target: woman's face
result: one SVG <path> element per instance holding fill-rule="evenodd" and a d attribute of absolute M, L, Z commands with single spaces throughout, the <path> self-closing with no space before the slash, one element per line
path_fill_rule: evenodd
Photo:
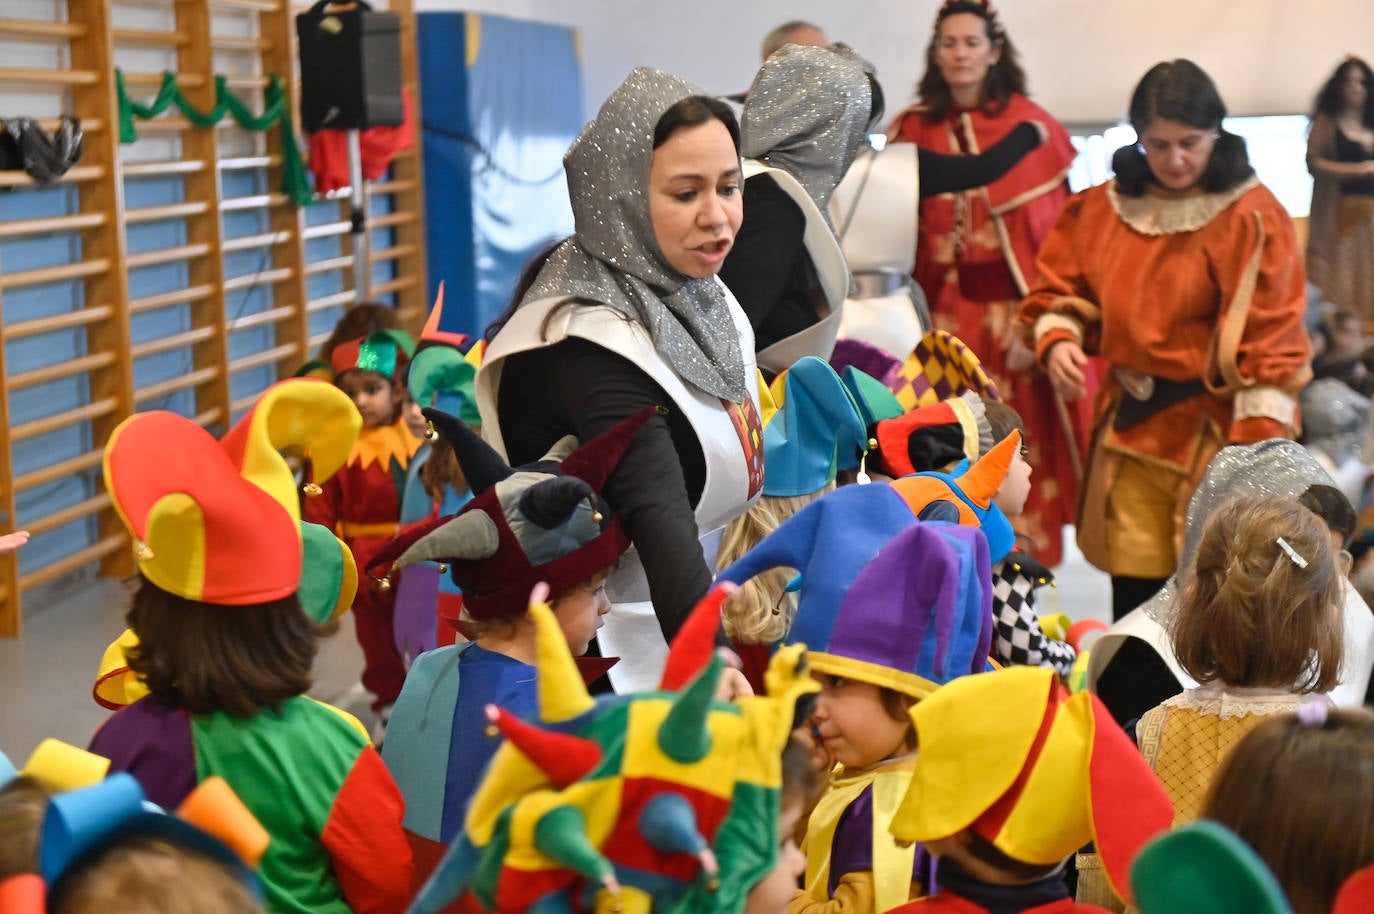
<path fill-rule="evenodd" d="M 669 265 L 688 278 L 707 278 L 717 274 L 730 250 L 743 218 L 740 163 L 731 136 L 723 123 L 715 119 L 695 126 L 679 128 L 654 151 L 649 178 L 649 212 L 657 243 Z"/>
<path fill-rule="evenodd" d="M 1217 130 L 1200 128 L 1166 118 L 1156 118 L 1149 123 L 1140 135 L 1140 142 L 1153 175 L 1159 183 L 1170 190 L 1181 191 L 1191 190 L 1198 185 L 1207 167 L 1218 136 Z"/>
<path fill-rule="evenodd" d="M 1364 74 L 1360 66 L 1348 65 L 1343 72 L 1340 84 L 1342 104 L 1346 110 L 1359 112 L 1364 108 L 1369 88 L 1366 84 Z"/>
<path fill-rule="evenodd" d="M 970 13 L 959 13 L 947 17 L 940 22 L 937 32 L 935 62 L 951 91 L 957 93 L 961 90 L 974 90 L 981 91 L 990 68 L 998 62 L 1001 51 L 988 38 L 987 23 L 980 16 Z"/>

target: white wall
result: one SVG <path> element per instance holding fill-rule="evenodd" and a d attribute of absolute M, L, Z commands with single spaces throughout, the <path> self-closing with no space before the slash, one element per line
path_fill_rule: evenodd
<path fill-rule="evenodd" d="M 997 5 L 1027 69 L 1033 97 L 1064 122 L 1111 122 L 1123 116 L 1132 86 L 1152 63 L 1172 57 L 1189 56 L 1214 75 L 1233 114 L 1304 113 L 1323 79 L 1346 52 L 1374 58 L 1374 2 L 1367 0 L 1044 0 L 1005 0 Z M 418 10 L 466 10 L 570 24 L 582 29 L 588 116 L 635 65 L 652 65 L 678 74 L 717 94 L 746 89 L 758 64 L 759 43 L 766 32 L 784 20 L 799 18 L 815 21 L 834 39 L 847 41 L 876 64 L 892 111 L 908 101 L 924 67 L 923 56 L 938 0 L 674 0 L 416 0 Z"/>

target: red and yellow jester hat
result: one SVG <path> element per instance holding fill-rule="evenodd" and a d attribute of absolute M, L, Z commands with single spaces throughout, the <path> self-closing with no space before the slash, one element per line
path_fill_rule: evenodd
<path fill-rule="evenodd" d="M 103 460 L 105 484 L 117 512 L 134 539 L 134 552 L 140 572 L 158 588 L 190 600 L 227 605 L 247 605 L 282 599 L 298 590 L 301 567 L 301 545 L 295 519 L 275 498 L 243 477 L 218 442 L 199 425 L 168 411 L 134 414 L 117 427 L 107 444 Z"/>
<path fill-rule="evenodd" d="M 1069 697 L 1050 668 L 1012 667 L 1000 671 L 955 679 L 911 708 L 920 748 L 908 791 L 891 824 L 893 835 L 907 841 L 932 841 L 971 829 L 1014 860 L 1047 866 L 1057 864 L 1092 840 L 1116 891 L 1130 903 L 1129 866 L 1149 839 L 1168 830 L 1174 813 L 1166 792 L 1133 744 L 1096 697 L 1084 691 Z"/>

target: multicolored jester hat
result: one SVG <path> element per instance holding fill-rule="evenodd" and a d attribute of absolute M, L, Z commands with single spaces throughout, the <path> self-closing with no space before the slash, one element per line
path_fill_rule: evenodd
<path fill-rule="evenodd" d="M 767 694 L 725 704 L 714 697 L 722 665 L 713 647 L 722 602 L 736 588 L 722 584 L 705 597 L 674 640 L 658 690 L 635 695 L 591 697 L 585 689 L 541 585 L 531 597 L 529 611 L 536 624 L 539 722 L 525 722 L 494 706 L 487 708 L 494 730 L 505 737 L 469 807 L 464 828 L 413 903 L 409 914 L 433 914 L 461 896 L 481 910 L 506 914 L 528 911 L 590 912 L 602 901 L 628 911 L 694 914 L 742 909 L 747 892 L 776 862 L 782 752 L 790 735 L 797 698 L 818 688 L 807 672 L 803 646 L 782 647 L 773 657 L 766 675 Z"/>

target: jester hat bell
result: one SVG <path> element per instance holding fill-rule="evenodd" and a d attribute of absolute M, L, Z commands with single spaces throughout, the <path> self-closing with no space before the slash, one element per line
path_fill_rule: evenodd
<path fill-rule="evenodd" d="M 949 837 L 969 828 L 1015 860 L 1049 867 L 1060 862 L 1089 842 L 1094 842 L 1110 881 L 1121 896 L 1130 902 L 1129 865 L 1146 842 L 1169 829 L 1174 811 L 1167 794 L 1136 748 L 1096 697 L 1084 691 L 1069 697 L 1048 667 L 1014 667 L 955 680 L 914 706 L 910 712 L 920 747 L 909 788 L 892 822 L 891 831 L 901 840 L 926 841 Z"/>
<path fill-rule="evenodd" d="M 628 537 L 599 494 L 637 432 L 655 413 L 648 407 L 583 445 L 570 435 L 560 440 L 540 461 L 513 469 L 475 432 L 456 417 L 430 407 L 423 414 L 451 445 L 475 496 L 457 514 L 422 524 L 383 547 L 369 563 L 367 573 L 386 578 L 395 570 L 421 561 L 447 562 L 453 581 L 463 590 L 465 614 L 478 621 L 517 617 L 525 611 L 528 594 L 535 583 L 546 582 L 556 596 L 610 567 L 629 545 Z"/>

